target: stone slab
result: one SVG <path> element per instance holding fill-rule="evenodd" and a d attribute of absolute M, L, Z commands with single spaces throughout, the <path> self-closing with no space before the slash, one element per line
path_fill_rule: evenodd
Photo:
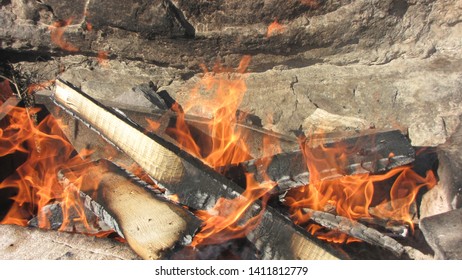
<path fill-rule="evenodd" d="M 435 259 L 455 259 L 462 260 L 462 209 L 458 209 L 452 211 L 429 217 L 425 218 L 420 221 L 420 228 L 424 234 L 427 241 L 435 252 Z"/>

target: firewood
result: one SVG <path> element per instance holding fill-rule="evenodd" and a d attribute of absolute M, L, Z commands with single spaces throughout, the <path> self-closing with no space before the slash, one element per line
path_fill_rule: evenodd
<path fill-rule="evenodd" d="M 177 195 L 181 203 L 194 209 L 209 209 L 214 206 L 219 198 L 233 199 L 239 196 L 244 191 L 240 187 L 216 172 L 198 159 L 181 150 L 171 143 L 154 134 L 145 134 L 143 129 L 127 121 L 122 117 L 106 108 L 79 90 L 62 81 L 58 80 L 54 98 L 56 103 L 98 131 L 110 141 L 123 150 L 143 167 L 156 181 L 158 185 Z M 345 258 L 345 256 L 330 245 L 322 242 L 311 236 L 303 229 L 295 225 L 286 217 L 271 207 L 267 206 L 257 227 L 247 237 L 262 253 L 262 258 L 267 259 L 328 259 Z M 152 152 L 147 154 L 143 147 L 151 147 L 165 156 L 159 156 Z M 257 201 L 252 207 L 252 213 L 258 212 L 263 207 Z M 175 172 L 171 172 L 170 168 L 175 168 Z"/>
<path fill-rule="evenodd" d="M 122 237 L 126 239 L 131 248 L 144 259 L 158 259 L 165 256 L 165 254 L 178 245 L 188 245 L 191 241 L 194 234 L 200 226 L 200 221 L 182 206 L 167 200 L 157 191 L 120 168 L 109 161 L 101 160 L 62 171 L 61 177 L 68 187 L 73 178 L 78 174 L 83 173 L 81 195 L 85 201 L 85 206 L 91 210 Z"/>
<path fill-rule="evenodd" d="M 309 214 L 311 220 L 329 229 L 339 231 L 373 245 L 379 246 L 390 251 L 398 257 L 400 257 L 404 254 L 407 254 L 410 258 L 421 259 L 431 259 L 431 257 L 425 255 L 415 248 L 408 246 L 404 246 L 392 238 L 372 228 L 370 228 L 356 221 L 344 217 L 321 211 L 317 211 L 309 208 L 303 208 L 303 212 Z"/>
<path fill-rule="evenodd" d="M 341 147 L 347 154 L 348 158 L 348 162 L 342 166 L 336 167 L 327 167 L 323 170 L 318 170 L 323 179 L 335 178 L 346 175 L 366 173 L 376 173 L 385 171 L 399 166 L 408 164 L 414 161 L 415 151 L 406 138 L 399 130 L 380 132 L 374 134 L 348 138 L 325 144 L 325 147 Z M 300 187 L 309 183 L 310 174 L 302 151 L 298 150 L 293 152 L 278 154 L 268 158 L 264 158 L 247 161 L 228 168 L 226 176 L 238 182 L 240 182 L 246 173 L 252 173 L 258 182 L 264 182 L 268 180 L 275 181 L 278 185 L 278 192 L 282 193 L 292 188 Z M 310 150 L 310 153 L 316 155 L 316 159 L 321 161 L 324 152 L 322 147 L 318 146 L 311 147 L 307 145 L 305 148 Z M 269 161 L 271 162 L 267 167 L 264 163 Z"/>
<path fill-rule="evenodd" d="M 62 80 L 56 80 L 56 91 L 54 95 L 55 101 L 59 103 L 66 108 L 71 110 L 79 116 L 85 118 L 85 123 L 99 131 L 105 138 L 123 151 L 139 164 L 145 170 L 154 177 L 162 181 L 174 182 L 180 180 L 183 176 L 185 171 L 180 159 L 171 151 L 163 147 L 160 143 L 165 142 L 163 139 L 153 134 L 147 136 L 142 130 L 132 123 L 121 121 L 121 117 L 115 112 L 107 108 L 102 107 L 94 100 L 87 96 L 80 94 L 74 89 L 70 85 L 66 85 Z"/>

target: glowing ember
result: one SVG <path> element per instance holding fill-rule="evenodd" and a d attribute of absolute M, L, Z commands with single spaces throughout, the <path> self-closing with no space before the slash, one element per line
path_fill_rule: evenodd
<path fill-rule="evenodd" d="M 418 175 L 409 166 L 399 167 L 391 170 L 385 174 L 381 175 L 360 174 L 335 178 L 327 178 L 321 172 L 328 167 L 342 171 L 347 162 L 348 156 L 357 151 L 347 151 L 340 145 L 332 147 L 322 147 L 322 153 L 316 153 L 306 147 L 311 144 L 302 145 L 310 176 L 310 184 L 292 191 L 286 196 L 286 204 L 291 208 L 291 215 L 296 224 L 305 225 L 309 219 L 309 215 L 304 213 L 303 208 L 331 212 L 355 220 L 366 217 L 370 217 L 369 208 L 375 206 L 375 212 L 379 213 L 382 218 L 398 221 L 409 224 L 413 228 L 412 218 L 409 210 L 419 190 L 424 187 L 431 188 L 436 184 L 436 180 L 432 172 L 428 172 L 425 178 Z M 394 179 L 391 188 L 379 205 L 371 205 L 379 182 L 387 182 Z M 326 235 L 319 235 L 320 238 L 335 242 L 354 241 L 346 236 L 330 232 Z M 310 225 L 308 230 L 314 234 L 321 228 L 316 225 Z"/>
<path fill-rule="evenodd" d="M 274 35 L 283 33 L 286 29 L 286 26 L 279 23 L 278 22 L 276 19 L 275 21 L 271 23 L 268 27 L 266 37 L 268 38 Z"/>
<path fill-rule="evenodd" d="M 72 23 L 72 18 L 65 21 L 57 21 L 52 24 L 49 28 L 52 42 L 62 49 L 67 51 L 74 52 L 78 51 L 79 49 L 68 42 L 64 39 L 64 34 L 66 27 Z"/>

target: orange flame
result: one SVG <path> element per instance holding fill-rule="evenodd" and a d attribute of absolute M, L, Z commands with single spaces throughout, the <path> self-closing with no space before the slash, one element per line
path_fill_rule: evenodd
<path fill-rule="evenodd" d="M 274 35 L 283 33 L 287 28 L 286 26 L 279 23 L 278 22 L 276 19 L 275 21 L 271 23 L 268 27 L 266 37 L 268 38 Z"/>
<path fill-rule="evenodd" d="M 217 168 L 241 162 L 250 159 L 246 142 L 246 135 L 235 125 L 238 121 L 236 113 L 247 89 L 243 75 L 250 61 L 250 56 L 245 56 L 235 71 L 216 64 L 211 72 L 203 66 L 205 74 L 201 80 L 192 90 L 190 94 L 190 101 L 183 105 L 183 110 L 173 109 L 177 114 L 177 121 L 175 127 L 167 128 L 167 132 L 174 137 L 180 147 L 202 160 L 211 167 Z M 252 176 L 247 176 L 247 187 L 243 194 L 236 198 L 231 200 L 220 198 L 214 207 L 208 211 L 202 210 L 195 212 L 204 222 L 202 230 L 193 239 L 192 246 L 219 243 L 231 239 L 242 237 L 257 226 L 263 214 L 268 197 L 264 196 L 276 185 L 272 182 L 260 184 L 255 181 Z M 207 127 L 210 137 L 209 142 L 201 143 L 193 137 L 190 128 L 185 119 L 185 113 L 192 110 L 198 110 L 211 113 L 212 117 Z M 254 202 L 263 197 L 262 209 L 256 215 L 248 209 Z M 156 122 L 148 121 L 150 128 L 156 131 L 159 126 Z M 201 95 L 201 91 L 205 91 L 205 95 Z"/>
<path fill-rule="evenodd" d="M 252 174 L 246 174 L 246 189 L 240 196 L 232 200 L 228 199 L 220 198 L 212 209 L 205 211 L 204 210 L 196 211 L 196 215 L 204 221 L 202 230 L 194 237 L 191 246 L 195 247 L 199 245 L 215 244 L 219 244 L 228 240 L 245 237 L 246 235 L 257 227 L 265 211 L 267 202 L 270 196 L 268 195 L 275 186 L 275 182 L 271 181 L 264 171 L 262 176 L 266 177 L 264 183 L 258 183 L 254 178 Z M 269 143 L 270 138 L 264 135 L 263 142 L 263 153 L 264 159 L 262 163 L 262 170 L 266 170 L 271 162 L 270 155 L 274 154 L 274 150 L 280 150 L 279 143 Z M 261 208 L 257 214 L 253 213 L 251 207 L 259 198 L 262 201 Z"/>
<path fill-rule="evenodd" d="M 148 125 L 147 129 L 150 131 L 156 132 L 160 127 L 161 125 L 161 123 L 148 118 L 145 118 L 145 121 L 146 119 Z"/>
<path fill-rule="evenodd" d="M 195 212 L 196 215 L 204 221 L 203 228 L 194 238 L 191 246 L 195 247 L 199 245 L 218 244 L 233 239 L 244 237 L 258 225 L 265 210 L 266 204 L 269 196 L 265 196 L 275 187 L 275 182 L 267 182 L 259 185 L 249 173 L 246 177 L 247 181 L 246 189 L 242 195 L 236 198 L 231 200 L 220 198 L 212 209 L 207 211 L 201 210 Z M 249 208 L 254 202 L 262 197 L 262 208 L 256 216 L 252 214 Z"/>
<path fill-rule="evenodd" d="M 61 200 L 67 195 L 58 182 L 56 172 L 68 164 L 75 164 L 83 161 L 79 156 L 75 156 L 74 149 L 62 134 L 58 126 L 54 123 L 52 118 L 48 116 L 36 126 L 30 118 L 26 109 L 15 107 L 5 108 L 10 125 L 0 131 L 0 157 L 10 154 L 19 153 L 27 155 L 27 160 L 20 166 L 16 169 L 16 173 L 12 174 L 0 183 L 0 189 L 11 187 L 17 188 L 18 194 L 13 198 L 15 202 L 5 218 L 1 223 L 11 223 L 23 225 L 27 224 L 27 219 L 33 215 L 37 208 L 40 209 L 54 200 Z M 34 114 L 38 113 L 39 109 L 33 108 L 29 110 L 30 114 Z M 41 227 L 48 227 L 44 219 L 40 224 Z"/>
<path fill-rule="evenodd" d="M 21 154 L 27 159 L 17 167 L 15 172 L 4 179 L 0 184 L 0 189 L 11 188 L 16 189 L 17 194 L 10 198 L 13 202 L 7 213 L 0 222 L 0 224 L 8 224 L 27 225 L 28 220 L 35 216 L 48 204 L 59 202 L 63 211 L 63 222 L 59 230 L 66 230 L 71 223 L 79 223 L 85 228 L 85 233 L 101 237 L 109 235 L 112 231 L 96 232 L 94 227 L 89 224 L 84 213 L 84 207 L 79 197 L 79 179 L 71 186 L 64 187 L 59 181 L 57 174 L 59 170 L 88 162 L 81 157 L 86 157 L 91 151 L 84 149 L 81 155 L 75 153 L 74 149 L 62 133 L 58 123 L 49 115 L 37 124 L 28 116 L 39 113 L 40 109 L 36 108 L 27 109 L 7 105 L 1 107 L 1 114 L 6 116 L 3 120 L 0 132 L 0 158 L 10 154 Z M 50 225 L 46 215 L 38 215 L 39 227 L 49 229 Z"/>
<path fill-rule="evenodd" d="M 250 159 L 250 157 L 245 142 L 246 134 L 236 127 L 236 112 L 240 104 L 247 89 L 243 75 L 250 61 L 250 56 L 245 56 L 241 61 L 239 66 L 234 74 L 229 68 L 225 68 L 218 64 L 214 66 L 212 74 L 204 67 L 205 74 L 201 80 L 192 90 L 190 94 L 190 101 L 183 105 L 183 111 L 177 110 L 178 117 L 177 118 L 176 127 L 167 129 L 167 133 L 175 138 L 181 148 L 185 149 L 191 154 L 201 159 L 207 164 L 212 167 L 218 167 L 241 162 Z M 200 143 L 193 137 L 189 127 L 185 119 L 185 113 L 194 109 L 211 113 L 212 119 L 208 125 L 208 129 L 210 137 L 208 143 Z M 201 90 L 205 91 L 205 95 L 200 94 Z"/>
<path fill-rule="evenodd" d="M 62 49 L 68 51 L 73 52 L 77 52 L 79 49 L 73 45 L 68 42 L 63 38 L 66 27 L 72 23 L 72 18 L 69 19 L 65 21 L 57 21 L 52 24 L 49 28 L 52 42 Z"/>
<path fill-rule="evenodd" d="M 410 166 L 406 166 L 395 168 L 382 175 L 360 174 L 337 177 L 332 177 L 330 172 L 325 170 L 338 170 L 332 174 L 339 174 L 344 168 L 349 155 L 353 154 L 357 151 L 348 151 L 341 145 L 330 147 L 321 146 L 321 149 L 309 149 L 310 144 L 303 144 L 302 148 L 310 174 L 310 184 L 292 191 L 285 197 L 286 203 L 290 208 L 291 215 L 296 224 L 305 225 L 309 219 L 309 214 L 304 213 L 303 208 L 309 208 L 314 210 L 327 211 L 355 220 L 370 216 L 369 207 L 374 206 L 376 215 L 380 214 L 382 218 L 398 221 L 409 224 L 413 230 L 412 218 L 410 214 L 410 207 L 420 189 L 424 187 L 432 188 L 436 183 L 436 179 L 432 172 L 428 172 L 425 178 L 420 176 L 412 170 Z M 335 242 L 356 241 L 343 234 L 331 233 L 318 235 L 320 238 Z M 394 180 L 391 189 L 386 191 L 378 189 L 378 183 Z M 372 205 L 375 191 L 387 198 L 378 205 Z M 320 227 L 313 225 L 309 225 L 308 230 L 313 233 L 318 231 Z"/>

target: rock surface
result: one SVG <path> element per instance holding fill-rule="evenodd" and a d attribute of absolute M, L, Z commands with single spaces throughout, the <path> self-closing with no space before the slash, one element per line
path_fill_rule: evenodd
<path fill-rule="evenodd" d="M 444 144 L 438 146 L 437 151 L 439 163 L 438 169 L 439 183 L 432 189 L 423 196 L 422 203 L 420 209 L 421 217 L 427 217 L 451 211 L 457 209 L 462 208 L 462 148 L 462 123 L 461 121 L 456 130 L 448 139 Z"/>
<path fill-rule="evenodd" d="M 435 252 L 435 259 L 453 259 L 462 260 L 462 235 L 460 234 L 462 230 L 462 209 L 458 209 L 452 211 L 422 219 L 420 223 L 420 228 L 424 234 L 427 241 Z"/>
<path fill-rule="evenodd" d="M 51 24 L 59 20 L 73 20 L 64 30 L 63 38 L 76 47 L 82 53 L 95 55 L 101 50 L 109 52 L 113 57 L 143 61 L 182 68 L 187 67 L 196 68 L 199 63 L 219 59 L 229 64 L 236 63 L 244 53 L 256 56 L 252 70 L 267 70 L 276 65 L 285 65 L 291 67 L 301 67 L 320 62 L 342 65 L 358 63 L 368 65 L 384 64 L 399 58 L 425 58 L 437 53 L 460 57 L 462 26 L 462 2 L 455 0 L 376 0 L 372 1 L 350 0 L 257 0 L 244 3 L 239 0 L 200 0 L 196 1 L 170 0 L 55 1 L 14 0 L 5 2 L 0 9 L 0 40 L 3 49 L 43 53 L 68 54 L 50 40 Z M 283 31 L 268 37 L 268 26 L 276 19 L 283 27 Z"/>

